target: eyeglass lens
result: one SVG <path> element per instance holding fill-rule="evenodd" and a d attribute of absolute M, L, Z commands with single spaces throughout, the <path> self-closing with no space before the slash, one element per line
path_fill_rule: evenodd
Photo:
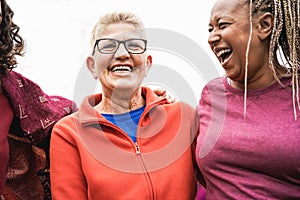
<path fill-rule="evenodd" d="M 98 49 L 100 53 L 112 53 L 116 52 L 119 47 L 120 43 L 123 43 L 125 46 L 126 50 L 130 53 L 142 53 L 144 52 L 146 47 L 146 43 L 144 40 L 140 39 L 131 39 L 124 41 L 120 41 L 113 39 L 102 39 L 98 41 Z"/>

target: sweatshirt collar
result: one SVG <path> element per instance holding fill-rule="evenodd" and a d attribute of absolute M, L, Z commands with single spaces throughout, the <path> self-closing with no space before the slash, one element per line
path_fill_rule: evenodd
<path fill-rule="evenodd" d="M 85 97 L 79 109 L 79 118 L 80 122 L 83 126 L 86 125 L 97 123 L 102 122 L 100 123 L 105 123 L 106 119 L 99 112 L 94 109 L 94 105 L 95 106 L 101 102 L 102 98 L 102 94 L 101 93 L 99 94 L 90 95 L 86 97 Z M 164 97 L 159 97 L 154 93 L 152 89 L 146 87 L 142 87 L 142 95 L 145 99 L 146 103 L 145 111 L 143 112 L 149 112 L 154 106 L 163 104 L 167 103 L 167 99 Z"/>

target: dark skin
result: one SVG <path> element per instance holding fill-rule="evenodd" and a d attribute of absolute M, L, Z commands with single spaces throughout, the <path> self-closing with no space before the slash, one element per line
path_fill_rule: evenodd
<path fill-rule="evenodd" d="M 226 75 L 230 80 L 230 84 L 237 89 L 244 89 L 244 85 L 246 60 L 246 52 L 248 40 L 249 39 L 250 27 L 249 16 L 244 14 L 250 11 L 247 5 L 241 6 L 238 0 L 219 0 L 212 9 L 209 27 L 210 37 L 209 35 L 208 42 L 212 50 L 219 60 L 226 73 Z M 276 81 L 269 66 L 269 48 L 270 38 L 273 26 L 273 17 L 271 13 L 267 12 L 262 15 L 253 16 L 252 21 L 252 31 L 248 62 L 247 81 L 247 86 L 249 90 L 253 90 L 266 87 Z M 225 58 L 222 58 L 222 49 L 230 50 L 230 55 Z"/>

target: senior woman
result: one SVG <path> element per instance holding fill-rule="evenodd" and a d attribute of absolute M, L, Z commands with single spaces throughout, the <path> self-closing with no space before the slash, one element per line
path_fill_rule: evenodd
<path fill-rule="evenodd" d="M 102 94 L 97 94 L 86 97 L 80 107 L 79 111 L 59 121 L 53 129 L 50 149 L 51 183 L 53 199 L 127 199 L 176 199 L 181 200 L 194 199 L 196 192 L 196 176 L 194 157 L 195 139 L 198 128 L 195 109 L 183 102 L 168 103 L 167 99 L 156 95 L 151 89 L 141 86 L 143 80 L 152 65 L 152 57 L 146 52 L 147 42 L 142 23 L 138 17 L 131 13 L 122 13 L 110 13 L 102 17 L 93 29 L 91 40 L 92 53 L 86 61 L 89 70 L 94 78 L 100 81 L 102 88 Z"/>

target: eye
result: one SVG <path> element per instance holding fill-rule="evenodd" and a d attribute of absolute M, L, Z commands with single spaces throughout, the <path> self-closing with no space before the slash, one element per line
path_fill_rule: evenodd
<path fill-rule="evenodd" d="M 116 48 L 116 45 L 114 44 L 109 44 L 105 45 L 99 48 L 102 50 L 111 50 Z"/>
<path fill-rule="evenodd" d="M 116 42 L 112 40 L 106 39 L 108 40 L 101 40 L 98 44 L 98 46 L 99 50 L 104 51 L 110 51 L 116 48 L 117 46 Z"/>
<path fill-rule="evenodd" d="M 211 26 L 208 27 L 208 31 L 210 34 L 213 30 L 213 27 Z"/>
<path fill-rule="evenodd" d="M 146 48 L 143 46 L 145 46 L 144 42 L 140 40 L 130 40 L 126 41 L 126 47 L 131 50 L 136 50 Z"/>
<path fill-rule="evenodd" d="M 230 23 L 224 22 L 219 22 L 218 25 L 219 28 L 222 29 L 226 28 L 229 24 Z"/>
<path fill-rule="evenodd" d="M 142 46 L 138 43 L 134 42 L 130 42 L 129 44 L 128 42 L 128 47 L 131 48 L 139 48 Z"/>

